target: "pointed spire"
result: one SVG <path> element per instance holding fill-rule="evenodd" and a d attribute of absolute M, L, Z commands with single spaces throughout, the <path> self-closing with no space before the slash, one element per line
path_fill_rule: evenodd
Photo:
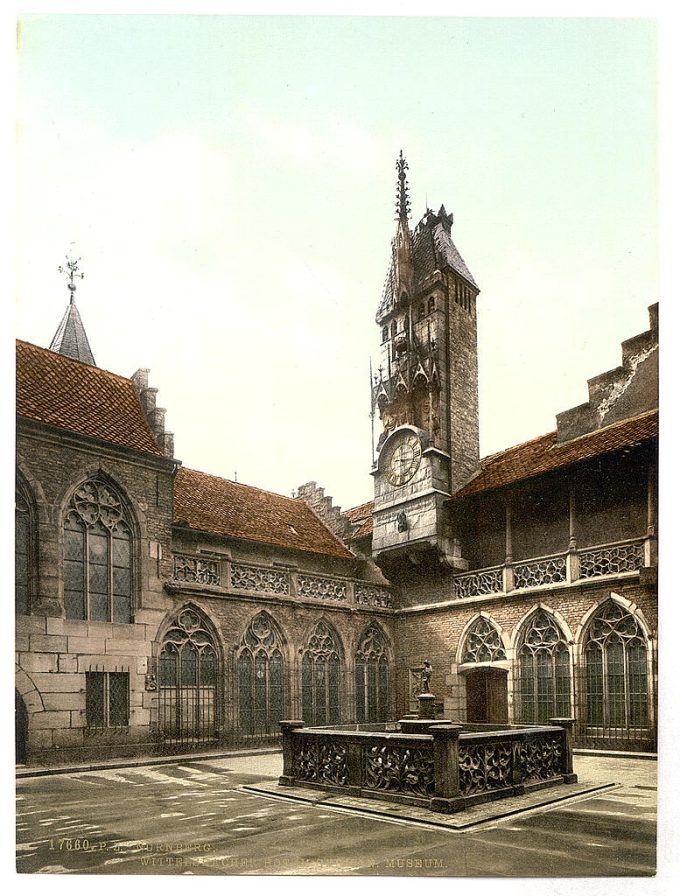
<path fill-rule="evenodd" d="M 75 303 L 74 296 L 76 289 L 75 279 L 83 279 L 84 275 L 78 271 L 78 264 L 81 259 L 74 259 L 70 254 L 66 259 L 66 267 L 59 266 L 58 272 L 66 274 L 68 280 L 67 287 L 70 293 L 69 304 L 49 347 L 53 351 L 96 367 L 96 363 L 79 312 Z"/>
<path fill-rule="evenodd" d="M 403 151 L 401 149 L 399 156 L 396 162 L 396 167 L 398 174 L 398 178 L 396 198 L 396 203 L 397 219 L 407 223 L 410 213 L 410 202 L 408 192 L 409 188 L 406 176 L 406 172 L 409 166 L 403 155 Z"/>

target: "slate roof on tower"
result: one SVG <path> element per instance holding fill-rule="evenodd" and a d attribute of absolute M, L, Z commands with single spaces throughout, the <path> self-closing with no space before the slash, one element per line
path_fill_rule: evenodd
<path fill-rule="evenodd" d="M 72 298 L 69 304 L 49 347 L 53 351 L 90 365 L 95 365 L 95 360 L 78 310 L 75 302 Z"/>

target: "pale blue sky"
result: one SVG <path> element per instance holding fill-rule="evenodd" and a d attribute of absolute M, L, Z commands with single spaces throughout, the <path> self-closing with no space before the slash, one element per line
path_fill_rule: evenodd
<path fill-rule="evenodd" d="M 19 237 L 17 336 L 48 345 L 68 299 L 56 270 L 73 239 L 87 275 L 76 296 L 99 365 L 129 375 L 139 366 L 148 366 L 176 438 L 176 454 L 187 465 L 285 493 L 307 479 L 316 479 L 346 507 L 371 497 L 367 356 L 377 356 L 378 329 L 374 322 L 393 233 L 394 158 L 402 147 L 409 161 L 414 223 L 428 205 L 454 211 L 453 238 L 482 290 L 479 302 L 481 438 L 485 454 L 550 430 L 557 412 L 587 399 L 585 379 L 620 363 L 620 341 L 646 328 L 646 306 L 657 300 L 656 35 L 651 19 L 283 18 L 71 15 L 24 18 L 19 57 Z"/>

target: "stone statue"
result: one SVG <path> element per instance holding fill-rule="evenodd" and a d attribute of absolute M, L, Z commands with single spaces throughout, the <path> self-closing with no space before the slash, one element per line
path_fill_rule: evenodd
<path fill-rule="evenodd" d="M 424 660 L 421 672 L 421 689 L 422 693 L 427 694 L 431 693 L 430 688 L 430 681 L 432 674 L 432 667 L 429 660 Z"/>

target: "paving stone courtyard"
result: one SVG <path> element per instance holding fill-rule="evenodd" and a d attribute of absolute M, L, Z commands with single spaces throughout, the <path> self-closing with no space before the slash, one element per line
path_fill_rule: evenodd
<path fill-rule="evenodd" d="M 578 779 L 601 789 L 537 807 L 516 806 L 512 814 L 478 813 L 463 830 L 443 827 L 435 813 L 422 813 L 415 818 L 354 805 L 331 805 L 323 798 L 309 802 L 281 798 L 275 791 L 282 764 L 280 752 L 245 756 L 183 758 L 173 763 L 115 767 L 36 776 L 21 775 L 17 782 L 17 871 L 26 873 L 300 875 L 478 876 L 495 877 L 641 876 L 654 874 L 656 830 L 656 761 L 575 755 Z"/>

